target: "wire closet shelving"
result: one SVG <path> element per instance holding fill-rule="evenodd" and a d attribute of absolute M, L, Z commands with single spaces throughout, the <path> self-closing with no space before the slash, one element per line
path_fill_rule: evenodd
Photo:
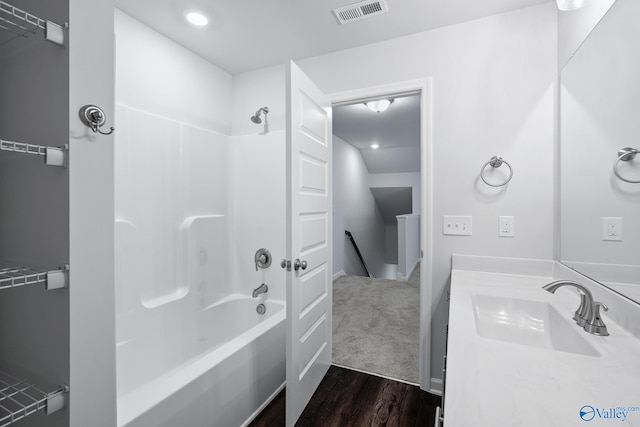
<path fill-rule="evenodd" d="M 14 39 L 27 37 L 42 31 L 46 40 L 59 45 L 64 45 L 65 39 L 65 35 L 64 30 L 67 25 L 60 25 L 50 21 L 42 19 L 32 14 L 22 10 L 4 1 L 0 1 L 0 45 L 7 43 Z"/>
<path fill-rule="evenodd" d="M 44 158 L 45 165 L 65 167 L 66 163 L 66 148 L 44 146 L 5 140 L 0 139 L 0 150 L 18 153 L 34 155 L 40 156 Z"/>
<path fill-rule="evenodd" d="M 47 392 L 30 381 L 19 378 L 0 369 L 0 427 L 8 426 L 30 415 L 40 411 L 50 414 L 64 407 L 69 388 L 65 385 L 60 385 L 52 391 Z M 0 47 L 14 40 L 24 39 L 40 33 L 43 34 L 45 40 L 64 47 L 66 24 L 61 25 L 37 16 L 0 0 Z M 57 270 L 45 270 L 22 266 L 0 266 L 0 291 L 20 287 L 41 284 L 48 290 L 64 288 L 68 287 L 69 266 L 65 266 Z M 39 156 L 43 158 L 46 165 L 62 167 L 66 167 L 68 146 L 60 147 L 53 147 L 0 139 L 0 151 Z"/>
<path fill-rule="evenodd" d="M 66 25 L 60 25 L 50 21 L 42 19 L 30 13 L 16 7 L 6 2 L 0 0 L 0 46 L 18 38 L 24 38 L 42 31 L 44 31 L 44 39 L 59 45 L 64 45 L 65 39 L 65 31 Z M 26 154 L 38 155 L 44 157 L 45 164 L 55 166 L 66 166 L 66 147 L 51 147 L 19 142 L 4 140 L 0 138 L 0 150 Z"/>
<path fill-rule="evenodd" d="M 67 287 L 68 283 L 68 265 L 58 270 L 44 271 L 46 270 L 39 270 L 29 267 L 8 267 L 0 265 L 0 290 L 30 285 L 44 284 L 47 290 L 58 289 Z"/>
<path fill-rule="evenodd" d="M 57 389 L 51 392 L 45 392 L 33 384 L 22 379 L 17 378 L 0 371 L 0 427 L 5 427 L 38 411 L 44 410 L 46 414 L 52 413 L 64 407 L 65 403 L 65 395 L 68 391 L 68 386 L 61 386 Z"/>

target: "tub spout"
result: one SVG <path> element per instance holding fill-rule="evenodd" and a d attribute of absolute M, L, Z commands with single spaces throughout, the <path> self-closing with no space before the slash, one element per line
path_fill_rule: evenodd
<path fill-rule="evenodd" d="M 257 298 L 258 296 L 259 295 L 268 292 L 268 286 L 265 284 L 261 284 L 259 287 L 253 290 L 252 295 L 253 298 Z"/>

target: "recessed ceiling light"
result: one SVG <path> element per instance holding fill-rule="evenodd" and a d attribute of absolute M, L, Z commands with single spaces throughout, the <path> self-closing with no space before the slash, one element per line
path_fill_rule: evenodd
<path fill-rule="evenodd" d="M 366 102 L 365 103 L 366 106 L 374 112 L 379 113 L 384 111 L 394 102 L 394 98 L 390 98 L 386 99 L 382 99 Z"/>
<path fill-rule="evenodd" d="M 584 0 L 557 0 L 557 5 L 559 10 L 564 11 L 569 11 L 578 9 L 584 6 Z"/>
<path fill-rule="evenodd" d="M 203 13 L 195 11 L 185 11 L 184 15 L 188 22 L 195 26 L 202 27 L 207 25 L 208 23 L 208 19 Z"/>
<path fill-rule="evenodd" d="M 375 143 L 373 144 L 371 144 L 371 148 L 375 150 L 379 148 L 379 144 Z"/>

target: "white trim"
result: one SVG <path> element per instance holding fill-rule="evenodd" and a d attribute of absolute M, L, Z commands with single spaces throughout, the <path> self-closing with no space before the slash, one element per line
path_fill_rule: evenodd
<path fill-rule="evenodd" d="M 413 382 L 384 375 L 374 372 L 369 371 L 348 366 L 334 363 L 332 361 L 332 365 L 340 368 L 375 376 L 386 379 L 406 384 L 413 386 L 418 386 L 420 385 Z"/>
<path fill-rule="evenodd" d="M 421 99 L 421 205 L 421 250 L 425 253 L 422 259 L 420 287 L 420 348 L 419 369 L 420 389 L 430 391 L 432 382 L 431 373 L 431 319 L 433 295 L 433 170 L 433 101 L 432 78 L 425 78 L 353 90 L 338 92 L 329 94 L 333 105 L 340 104 L 359 99 L 384 95 L 390 95 L 412 91 L 419 92 Z"/>
<path fill-rule="evenodd" d="M 408 275 L 406 279 L 407 280 L 412 276 L 415 270 L 419 264 L 420 262 L 420 258 L 418 258 L 411 269 L 410 270 Z"/>
<path fill-rule="evenodd" d="M 285 389 L 286 381 L 281 384 L 261 406 L 251 415 L 249 417 L 240 427 L 246 427 L 253 422 L 268 405 L 278 396 L 281 391 Z"/>
<path fill-rule="evenodd" d="M 334 281 L 340 277 L 345 276 L 347 275 L 345 271 L 343 270 L 341 270 L 334 274 L 332 280 Z"/>
<path fill-rule="evenodd" d="M 403 282 L 407 282 L 413 273 L 420 262 L 420 259 L 418 259 L 414 264 L 410 270 L 407 276 L 403 276 L 401 273 L 397 273 L 397 280 Z"/>
<path fill-rule="evenodd" d="M 438 378 L 433 378 L 432 376 L 431 381 L 431 386 L 432 386 L 428 391 L 429 393 L 441 396 L 443 395 L 443 380 Z"/>
<path fill-rule="evenodd" d="M 554 106 L 555 110 L 554 119 L 554 160 L 553 171 L 554 177 L 553 184 L 553 201 L 554 205 L 553 214 L 553 239 L 554 247 L 553 245 L 554 260 L 561 260 L 561 251 L 562 247 L 561 242 L 561 193 L 562 187 L 560 178 L 561 176 L 561 155 L 562 151 L 561 140 L 561 122 L 560 118 L 561 104 L 561 74 L 559 70 L 554 82 Z"/>

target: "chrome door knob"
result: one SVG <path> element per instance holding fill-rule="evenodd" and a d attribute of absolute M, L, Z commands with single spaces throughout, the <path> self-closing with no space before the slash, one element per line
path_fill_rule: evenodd
<path fill-rule="evenodd" d="M 306 261 L 301 261 L 298 259 L 297 258 L 294 262 L 294 270 L 297 271 L 301 268 L 302 270 L 306 270 L 308 265 Z"/>

